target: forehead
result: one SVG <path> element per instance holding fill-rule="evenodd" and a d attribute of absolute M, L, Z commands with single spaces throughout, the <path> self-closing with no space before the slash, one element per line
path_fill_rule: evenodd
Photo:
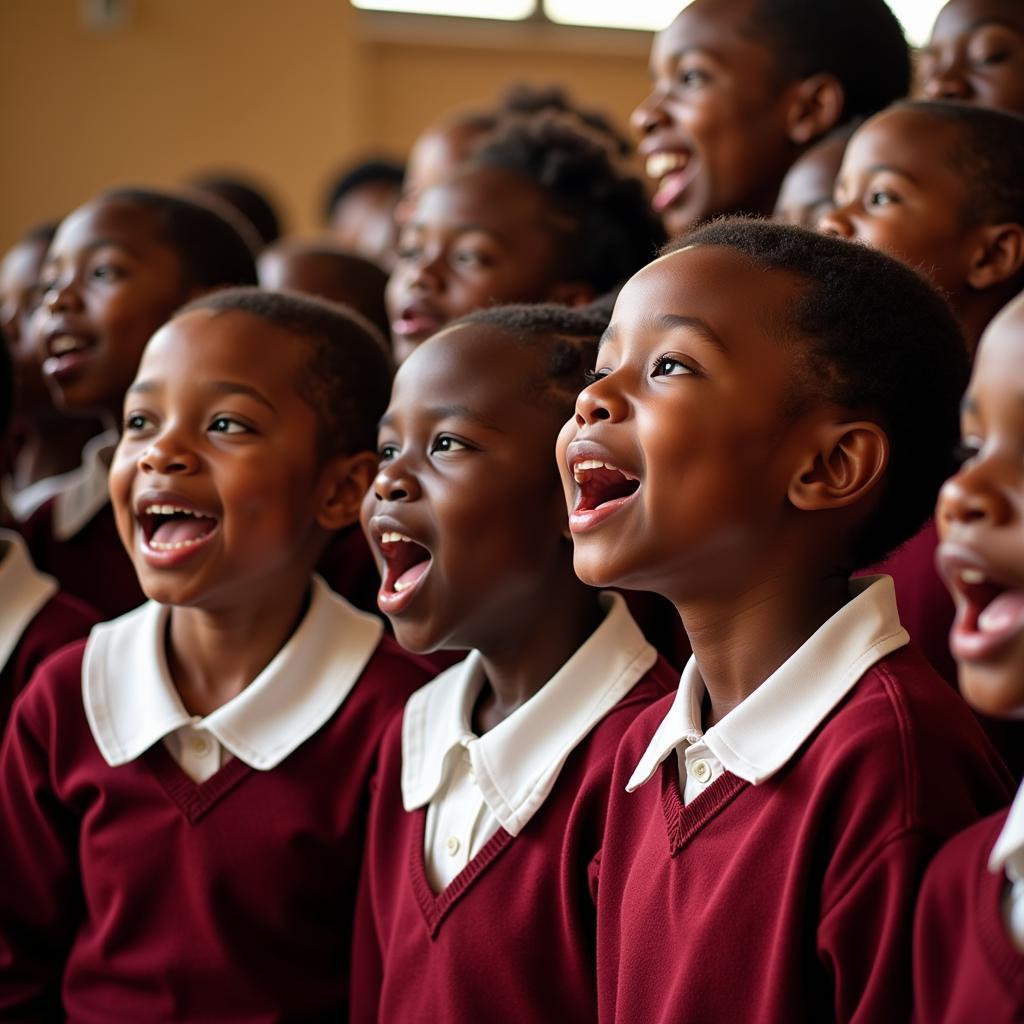
<path fill-rule="evenodd" d="M 941 120 L 912 109 L 895 109 L 876 115 L 855 132 L 847 147 L 843 163 L 844 170 L 855 169 L 863 170 L 877 166 L 928 176 L 940 175 L 960 181 L 950 164 L 950 158 L 963 129 L 956 123 Z"/>
<path fill-rule="evenodd" d="M 940 13 L 935 23 L 931 38 L 932 42 L 943 42 L 971 32 L 981 24 L 994 21 L 1003 23 L 1024 33 L 1024 5 L 1018 0 L 951 0 Z"/>
<path fill-rule="evenodd" d="M 177 258 L 177 252 L 162 239 L 157 216 L 154 211 L 133 203 L 121 201 L 98 201 L 82 207 L 72 213 L 61 223 L 50 250 L 50 256 L 68 255 L 101 242 L 108 242 L 139 252 L 151 252 L 159 249 L 171 253 Z"/>
<path fill-rule="evenodd" d="M 1018 299 L 995 319 L 985 333 L 979 347 L 971 380 L 968 390 L 968 398 L 981 405 L 987 396 L 1010 393 L 1016 402 L 1024 401 L 1024 304 Z"/>
<path fill-rule="evenodd" d="M 752 0 L 695 0 L 685 7 L 669 25 L 655 36 L 652 52 L 652 61 L 668 60 L 689 49 L 697 49 L 708 52 L 722 59 L 732 56 L 749 58 L 756 54 L 763 60 L 771 57 L 768 48 L 755 42 L 746 31 Z"/>
<path fill-rule="evenodd" d="M 539 187 L 521 175 L 500 168 L 482 167 L 463 172 L 448 183 L 430 188 L 421 196 L 412 219 L 414 224 L 441 225 L 455 229 L 476 228 L 507 234 L 531 233 L 547 211 L 544 193 Z"/>
<path fill-rule="evenodd" d="M 32 241 L 24 240 L 11 247 L 0 261 L 0 291 L 10 291 L 34 285 L 38 271 L 47 250 L 47 244 L 41 240 Z"/>

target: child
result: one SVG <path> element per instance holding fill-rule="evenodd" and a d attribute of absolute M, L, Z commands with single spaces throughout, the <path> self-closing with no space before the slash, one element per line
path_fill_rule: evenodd
<path fill-rule="evenodd" d="M 58 412 L 44 383 L 36 340 L 29 326 L 30 318 L 39 301 L 39 273 L 48 248 L 56 231 L 57 224 L 41 224 L 28 232 L 5 255 L 0 263 L 0 329 L 10 349 L 14 361 L 15 383 L 15 406 L 12 433 L 16 438 L 10 476 L 3 483 L 3 499 L 16 520 L 24 521 L 45 501 L 71 482 L 70 476 L 82 462 L 83 447 L 103 429 L 94 417 L 69 417 Z"/>
<path fill-rule="evenodd" d="M 909 91 L 910 57 L 899 23 L 883 0 L 694 0 L 654 40 L 651 56 L 652 92 L 634 112 L 632 122 L 649 177 L 657 184 L 652 204 L 673 236 L 708 218 L 729 213 L 772 214 L 781 182 L 791 164 L 807 147 L 843 121 L 872 114 Z"/>
<path fill-rule="evenodd" d="M 920 95 L 929 100 L 951 100 L 1024 114 L 1024 10 L 1018 0 L 950 0 L 938 15 L 928 44 L 921 51 L 917 69 Z"/>
<path fill-rule="evenodd" d="M 854 121 L 836 129 L 809 149 L 793 163 L 782 182 L 774 211 L 773 218 L 784 223 L 815 229 L 824 214 L 833 208 L 833 197 L 835 181 L 840 169 L 847 144 L 859 121 Z"/>
<path fill-rule="evenodd" d="M 310 574 L 330 532 L 354 520 L 377 463 L 369 447 L 391 383 L 389 364 L 373 336 L 337 308 L 298 297 L 242 289 L 209 296 L 186 307 L 153 337 L 125 401 L 124 432 L 110 474 L 118 528 L 151 601 L 46 662 L 16 707 L 0 756 L 0 829 L 5 837 L 0 875 L 0 1015 L 37 1019 L 61 1012 L 72 1020 L 343 1020 L 352 909 L 364 833 L 367 789 L 383 727 L 426 675 L 383 638 L 380 620 L 357 611 Z"/>
<path fill-rule="evenodd" d="M 1009 781 L 966 707 L 906 642 L 888 578 L 849 581 L 851 570 L 876 559 L 911 534 L 928 513 L 925 496 L 947 470 L 967 363 L 962 341 L 944 302 L 913 272 L 869 249 L 780 224 L 723 220 L 696 232 L 625 284 L 598 356 L 596 376 L 559 438 L 558 454 L 569 503 L 577 572 L 586 583 L 651 588 L 674 601 L 694 646 L 677 693 L 639 715 L 619 746 L 598 873 L 598 1004 L 602 1020 L 668 1021 L 681 1012 L 691 1021 L 906 1020 L 910 1011 L 910 927 L 917 880 L 938 842 L 999 804 Z"/>
<path fill-rule="evenodd" d="M 1024 485 L 1018 465 L 1024 430 L 1019 412 L 1024 390 L 1024 300 L 1018 299 L 995 319 L 983 339 L 963 407 L 962 432 L 965 462 L 941 493 L 936 515 L 942 540 L 938 560 L 959 609 L 951 643 L 959 665 L 961 689 L 969 702 L 987 714 L 1019 718 L 1024 705 L 1024 647 L 1022 643 L 1022 594 L 1024 590 Z M 1024 788 L 1009 808 L 971 827 L 951 841 L 932 862 L 922 887 L 915 926 L 915 1017 L 922 1022 L 1018 1021 L 1024 1016 L 1024 863 Z"/>
<path fill-rule="evenodd" d="M 150 336 L 186 301 L 220 286 L 257 283 L 254 258 L 241 233 L 215 211 L 170 193 L 123 189 L 107 192 L 73 212 L 62 222 L 46 259 L 41 277 L 42 303 L 31 325 L 45 351 L 43 370 L 60 408 L 69 413 L 99 412 L 111 425 L 118 421 L 125 392 L 135 375 L 143 349 Z M 145 599 L 117 537 L 105 479 L 113 443 L 108 438 L 106 448 L 86 453 L 92 472 L 40 508 L 23 528 L 36 565 L 57 578 L 63 589 L 85 600 L 107 617 L 123 613 Z"/>
<path fill-rule="evenodd" d="M 337 244 L 344 250 L 374 262 L 388 273 L 393 267 L 396 235 L 395 216 L 403 185 L 404 166 L 388 159 L 374 159 L 360 162 L 341 173 L 331 184 L 324 206 L 323 219 Z"/>
<path fill-rule="evenodd" d="M 4 732 L 12 704 L 40 662 L 49 654 L 66 644 L 86 636 L 97 620 L 96 614 L 75 599 L 57 593 L 57 586 L 51 578 L 38 573 L 32 565 L 22 538 L 12 530 L 2 528 L 7 515 L 4 505 L 0 499 L 0 737 Z M 0 343 L 0 454 L 2 454 L 13 402 L 14 366 L 6 347 Z"/>
<path fill-rule="evenodd" d="M 635 625 L 620 596 L 594 592 L 576 580 L 552 451 L 603 326 L 567 309 L 541 306 L 493 309 L 467 317 L 422 345 L 401 368 L 379 435 L 381 468 L 363 506 L 363 523 L 384 567 L 379 600 L 403 646 L 415 651 L 470 649 L 474 653 L 413 696 L 384 739 L 360 894 L 353 966 L 353 1021 L 594 1021 L 594 910 L 588 886 L 588 863 L 600 845 L 611 763 L 618 739 L 637 712 L 674 687 L 675 677 Z"/>
<path fill-rule="evenodd" d="M 552 301 L 570 305 L 584 303 L 618 284 L 653 256 L 662 234 L 649 210 L 641 182 L 617 170 L 604 139 L 584 134 L 574 117 L 566 121 L 557 115 L 541 114 L 530 117 L 509 118 L 452 180 L 424 191 L 401 231 L 397 262 L 386 291 L 395 355 L 400 363 L 415 347 L 454 318 L 482 307 L 503 303 Z"/>

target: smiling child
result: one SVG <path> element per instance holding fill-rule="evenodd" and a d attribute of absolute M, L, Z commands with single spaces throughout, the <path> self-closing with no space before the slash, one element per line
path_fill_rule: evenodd
<path fill-rule="evenodd" d="M 468 316 L 420 346 L 401 368 L 379 435 L 381 468 L 364 504 L 363 523 L 384 567 L 379 601 L 403 646 L 418 652 L 441 648 L 473 651 L 413 696 L 384 739 L 360 895 L 353 972 L 353 1019 L 360 1022 L 594 1021 L 596 1011 L 594 984 L 594 910 L 587 867 L 601 843 L 611 766 L 618 739 L 636 714 L 674 686 L 675 675 L 644 638 L 620 596 L 593 591 L 576 579 L 553 448 L 604 326 L 563 307 L 503 307 Z"/>
<path fill-rule="evenodd" d="M 940 567 L 958 606 L 951 644 L 959 666 L 961 689 L 968 701 L 986 714 L 1019 719 L 1024 708 L 1024 480 L 1020 457 L 1024 446 L 1024 300 L 1017 299 L 996 318 L 984 336 L 962 408 L 963 465 L 942 489 L 937 510 Z M 1020 789 L 1011 808 L 986 819 L 950 841 L 930 865 L 922 889 L 915 928 L 915 1019 L 931 1024 L 980 1021 L 997 1022 L 1019 1020 L 1024 1012 L 1024 790 Z"/>
<path fill-rule="evenodd" d="M 910 56 L 899 23 L 883 0 L 694 0 L 654 39 L 650 61 L 652 92 L 636 109 L 631 120 L 648 176 L 657 184 L 652 204 L 673 236 L 700 222 L 721 214 L 771 214 L 784 175 L 795 159 L 818 139 L 843 122 L 870 115 L 909 92 Z"/>
<path fill-rule="evenodd" d="M 688 1021 L 906 1020 L 910 1011 L 910 930 L 917 881 L 938 843 L 1004 800 L 1005 773 L 965 705 L 907 643 L 888 578 L 850 581 L 851 570 L 869 563 L 914 532 L 930 511 L 926 495 L 947 473 L 967 364 L 961 337 L 945 304 L 917 275 L 879 253 L 796 228 L 756 221 L 724 221 L 696 232 L 631 279 L 621 292 L 596 361 L 596 381 L 583 391 L 558 443 L 579 576 L 588 583 L 652 589 L 674 601 L 695 651 L 675 694 L 640 714 L 619 747 L 598 871 L 598 1006 L 601 1020 L 670 1021 L 686 1006 Z"/>
<path fill-rule="evenodd" d="M 389 391 L 390 365 L 376 338 L 337 306 L 252 289 L 222 292 L 187 306 L 153 337 L 125 400 L 124 431 L 110 474 L 118 529 L 150 601 L 46 662 L 16 708 L 0 757 L 0 830 L 5 836 L 0 874 L 0 1015 L 101 1020 L 344 1019 L 347 1002 L 347 966 L 356 879 L 363 846 L 368 786 L 384 726 L 426 674 L 383 637 L 381 620 L 352 608 L 311 573 L 331 532 L 354 521 L 377 464 L 370 446 Z"/>

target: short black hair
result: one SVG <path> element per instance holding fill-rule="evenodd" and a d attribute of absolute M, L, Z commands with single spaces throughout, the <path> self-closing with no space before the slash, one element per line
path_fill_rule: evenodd
<path fill-rule="evenodd" d="M 252 182 L 235 176 L 217 175 L 204 175 L 191 180 L 192 187 L 212 194 L 230 205 L 248 221 L 259 235 L 262 245 L 267 245 L 277 240 L 281 235 L 280 218 L 269 196 Z"/>
<path fill-rule="evenodd" d="M 373 157 L 361 161 L 341 171 L 328 186 L 322 208 L 322 215 L 325 222 L 330 221 L 336 206 L 349 193 L 368 184 L 381 184 L 393 187 L 396 192 L 400 191 L 404 181 L 405 169 L 402 163 L 386 157 Z"/>
<path fill-rule="evenodd" d="M 60 224 L 59 219 L 38 223 L 26 231 L 14 245 L 21 245 L 30 244 L 48 246 L 52 243 Z"/>
<path fill-rule="evenodd" d="M 775 54 L 780 82 L 789 82 L 822 72 L 834 75 L 843 87 L 845 100 L 839 121 L 873 114 L 909 93 L 911 82 L 910 52 L 900 24 L 886 0 L 752 0 L 746 19 L 746 34 Z"/>
<path fill-rule="evenodd" d="M 965 183 L 969 199 L 962 215 L 969 224 L 1011 222 L 1024 225 L 1024 177 L 1021 170 L 1024 165 L 1024 115 L 962 103 L 935 101 L 903 101 L 894 108 L 955 126 L 960 132 L 948 156 L 949 164 Z"/>
<path fill-rule="evenodd" d="M 546 195 L 553 210 L 566 225 L 562 231 L 560 272 L 566 280 L 579 280 L 590 284 L 598 294 L 609 291 L 650 261 L 665 238 L 664 229 L 649 205 L 645 185 L 640 179 L 618 168 L 604 139 L 589 131 L 575 118 L 545 110 L 532 116 L 507 115 L 492 134 L 482 140 L 465 167 L 497 167 L 529 179 Z"/>
<path fill-rule="evenodd" d="M 880 504 L 852 542 L 851 554 L 857 568 L 873 564 L 914 535 L 932 513 L 940 486 L 955 468 L 954 451 L 959 439 L 959 403 L 969 379 L 967 344 L 947 303 L 923 276 L 893 258 L 866 246 L 794 226 L 748 218 L 724 218 L 707 224 L 665 247 L 668 252 L 691 246 L 714 246 L 736 251 L 766 270 L 792 274 L 803 283 L 781 332 L 785 340 L 804 347 L 802 379 L 794 383 L 793 412 L 822 402 L 871 412 L 889 437 L 890 457 Z"/>
<path fill-rule="evenodd" d="M 608 326 L 609 318 L 591 307 L 570 307 L 553 303 L 500 305 L 477 310 L 451 322 L 445 330 L 462 325 L 481 325 L 498 329 L 523 346 L 533 349 L 543 357 L 543 371 L 536 377 L 524 383 L 527 397 L 535 398 L 552 407 L 563 421 L 571 415 L 578 395 L 588 382 L 588 375 L 595 363 L 600 338 Z"/>
<path fill-rule="evenodd" d="M 207 311 L 214 314 L 241 312 L 294 336 L 306 346 L 309 355 L 295 388 L 315 411 L 319 426 L 319 445 L 322 458 L 376 449 L 377 425 L 389 402 L 393 367 L 376 330 L 358 314 L 341 305 L 289 292 L 271 292 L 253 288 L 233 288 L 211 293 L 188 304 L 175 314 L 175 319 L 194 311 Z M 258 342 L 254 340 L 254 358 L 258 358 Z"/>
<path fill-rule="evenodd" d="M 156 220 L 160 239 L 179 254 L 185 287 L 213 288 L 237 285 L 257 285 L 257 272 L 254 254 L 243 232 L 218 211 L 203 203 L 175 193 L 143 188 L 117 188 L 102 193 L 94 202 L 134 205 L 152 212 Z"/>

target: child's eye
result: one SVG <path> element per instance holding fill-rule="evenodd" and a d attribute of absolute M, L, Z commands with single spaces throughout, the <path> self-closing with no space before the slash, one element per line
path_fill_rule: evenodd
<path fill-rule="evenodd" d="M 154 422 L 142 413 L 137 412 L 133 412 L 126 415 L 124 422 L 124 428 L 125 432 L 136 432 L 144 430 L 152 426 Z"/>
<path fill-rule="evenodd" d="M 678 359 L 671 356 L 661 356 L 654 363 L 652 367 L 652 376 L 668 376 L 690 374 L 694 374 L 695 370 Z"/>
<path fill-rule="evenodd" d="M 686 68 L 681 70 L 678 76 L 678 80 L 683 86 L 693 88 L 706 84 L 709 80 L 709 75 L 703 70 L 696 68 Z"/>
<path fill-rule="evenodd" d="M 222 415 L 213 419 L 209 427 L 209 431 L 227 434 L 251 433 L 250 428 L 236 419 L 232 417 Z"/>
<path fill-rule="evenodd" d="M 391 460 L 397 456 L 399 451 L 398 446 L 394 444 L 383 444 L 379 446 L 378 453 L 379 461 L 383 463 Z"/>
<path fill-rule="evenodd" d="M 108 282 L 118 280 L 123 276 L 123 272 L 120 268 L 110 264 L 100 264 L 92 268 L 91 272 L 91 276 L 95 279 Z"/>
<path fill-rule="evenodd" d="M 953 447 L 953 457 L 957 466 L 962 466 L 972 459 L 978 456 L 982 447 L 982 443 L 980 439 L 972 437 L 966 437 Z"/>
<path fill-rule="evenodd" d="M 456 265 L 468 267 L 476 267 L 489 265 L 490 261 L 481 253 L 475 250 L 465 249 L 459 249 L 454 252 L 452 256 L 452 260 Z"/>
<path fill-rule="evenodd" d="M 608 373 L 609 371 L 601 369 L 602 370 L 591 370 L 587 369 L 583 371 L 583 376 L 586 386 L 589 386 L 604 378 Z"/>
<path fill-rule="evenodd" d="M 470 446 L 464 442 L 456 438 L 449 435 L 442 435 L 436 439 L 432 445 L 430 450 L 432 454 L 440 452 L 453 452 L 463 450 L 469 450 Z"/>
<path fill-rule="evenodd" d="M 899 202 L 899 198 L 894 192 L 884 189 L 876 189 L 870 193 L 869 204 L 872 206 L 882 207 L 895 204 Z"/>
<path fill-rule="evenodd" d="M 398 260 L 407 261 L 413 261 L 419 259 L 422 252 L 422 248 L 410 245 L 399 246 L 396 250 L 396 256 Z"/>

